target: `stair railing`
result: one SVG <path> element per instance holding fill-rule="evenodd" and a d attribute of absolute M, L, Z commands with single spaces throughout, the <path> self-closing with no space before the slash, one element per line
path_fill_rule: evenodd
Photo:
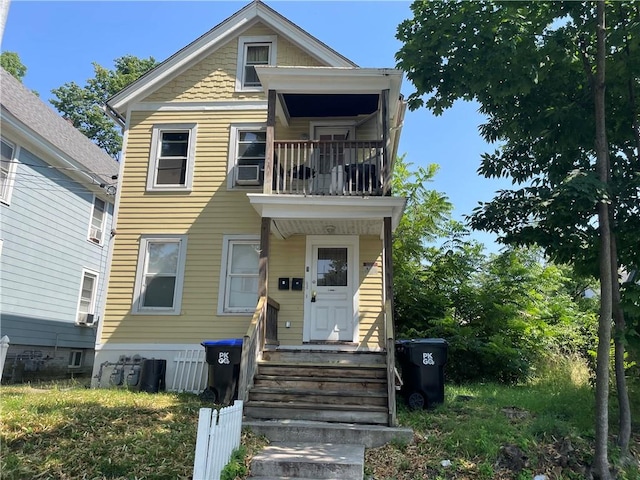
<path fill-rule="evenodd" d="M 386 350 L 387 381 L 388 395 L 388 406 L 389 426 L 397 426 L 396 401 L 396 377 L 395 354 L 395 341 L 392 305 L 391 301 L 387 299 L 384 306 Z"/>
<path fill-rule="evenodd" d="M 256 372 L 258 360 L 259 360 L 265 343 L 273 344 L 277 344 L 277 319 L 279 308 L 279 304 L 272 299 L 265 296 L 260 297 L 247 331 L 243 338 L 243 343 L 241 357 L 238 392 L 238 398 L 243 401 L 248 400 L 248 391 L 253 385 L 253 380 Z"/>

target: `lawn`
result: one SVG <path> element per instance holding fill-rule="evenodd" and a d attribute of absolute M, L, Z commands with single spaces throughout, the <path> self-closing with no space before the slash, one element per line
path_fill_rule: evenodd
<path fill-rule="evenodd" d="M 509 387 L 498 385 L 475 384 L 466 386 L 447 386 L 445 404 L 430 411 L 408 411 L 400 402 L 399 421 L 415 429 L 414 441 L 409 444 L 394 443 L 380 448 L 367 450 L 365 472 L 369 478 L 382 479 L 532 479 L 537 474 L 546 474 L 549 479 L 584 479 L 592 455 L 593 433 L 593 392 L 585 375 L 575 368 L 566 366 L 529 385 Z M 206 405 L 196 395 L 167 393 L 152 394 L 109 389 L 91 390 L 80 385 L 44 384 L 40 385 L 2 386 L 0 390 L 2 421 L 0 425 L 1 469 L 3 479 L 189 479 L 192 471 L 199 408 Z M 638 464 L 640 457 L 640 393 L 634 384 L 631 402 L 635 409 L 632 449 L 635 459 L 633 464 L 618 472 L 618 479 L 640 480 Z M 245 431 L 243 441 L 249 456 L 265 442 Z M 612 459 L 617 455 L 612 446 Z"/>

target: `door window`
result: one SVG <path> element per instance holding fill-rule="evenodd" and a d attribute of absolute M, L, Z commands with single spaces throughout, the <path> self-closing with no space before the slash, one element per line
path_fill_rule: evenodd
<path fill-rule="evenodd" d="M 317 267 L 317 285 L 329 287 L 332 286 L 348 286 L 348 280 L 347 248 L 318 248 Z"/>

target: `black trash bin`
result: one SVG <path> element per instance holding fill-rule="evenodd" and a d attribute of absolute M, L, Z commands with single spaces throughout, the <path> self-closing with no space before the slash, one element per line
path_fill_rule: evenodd
<path fill-rule="evenodd" d="M 230 405 L 234 400 L 238 398 L 238 385 L 243 339 L 224 339 L 222 340 L 208 340 L 201 342 L 206 351 L 206 360 L 208 364 L 208 388 L 202 393 L 202 397 L 222 405 Z"/>
<path fill-rule="evenodd" d="M 444 369 L 447 359 L 447 351 L 448 345 L 445 339 L 438 338 L 431 339 L 420 339 L 400 340 L 396 341 L 396 355 L 402 374 L 403 383 L 401 393 L 410 408 L 415 409 L 428 408 L 444 402 Z"/>
<path fill-rule="evenodd" d="M 164 359 L 153 359 L 143 359 L 140 367 L 138 388 L 142 391 L 150 393 L 157 393 L 165 390 L 166 360 Z"/>

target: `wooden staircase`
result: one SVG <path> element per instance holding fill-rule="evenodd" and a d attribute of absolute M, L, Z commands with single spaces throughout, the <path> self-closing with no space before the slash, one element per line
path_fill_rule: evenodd
<path fill-rule="evenodd" d="M 382 425 L 388 425 L 389 419 L 386 357 L 385 352 L 367 352 L 318 350 L 301 348 L 293 350 L 269 349 L 263 351 L 262 358 L 258 363 L 253 385 L 249 390 L 244 412 L 247 419 L 266 420 L 280 419 Z"/>

